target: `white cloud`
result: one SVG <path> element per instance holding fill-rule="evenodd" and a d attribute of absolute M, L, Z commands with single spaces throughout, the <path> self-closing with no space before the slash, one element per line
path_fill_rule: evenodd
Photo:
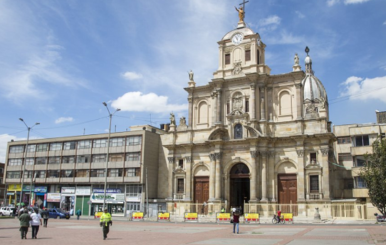
<path fill-rule="evenodd" d="M 386 103 L 385 91 L 386 91 L 386 77 L 365 78 L 365 79 L 358 77 L 353 76 L 348 78 L 347 78 L 345 82 L 341 83 L 342 86 L 344 86 L 344 91 L 339 95 L 344 96 L 349 96 L 350 100 L 361 100 L 363 101 L 372 99 L 379 100 Z"/>
<path fill-rule="evenodd" d="M 1 163 L 5 163 L 6 154 L 7 148 L 7 143 L 11 141 L 12 139 L 15 140 L 16 140 L 16 137 L 8 134 L 4 134 L 0 135 L 0 161 Z"/>
<path fill-rule="evenodd" d="M 116 100 L 112 101 L 111 106 L 114 108 L 118 108 L 122 110 L 122 111 L 151 112 L 159 113 L 167 111 L 183 111 L 189 109 L 187 104 L 178 105 L 174 104 L 168 104 L 168 97 L 164 96 L 159 96 L 155 93 L 143 94 L 140 92 L 128 92 L 123 95 Z"/>
<path fill-rule="evenodd" d="M 386 21 L 382 24 L 385 25 L 386 25 Z"/>
<path fill-rule="evenodd" d="M 59 124 L 65 122 L 72 122 L 73 120 L 73 118 L 71 117 L 61 117 L 55 120 L 56 125 L 57 124 Z"/>
<path fill-rule="evenodd" d="M 370 0 L 344 0 L 344 4 L 346 5 L 351 4 L 357 4 L 367 2 Z"/>
<path fill-rule="evenodd" d="M 141 74 L 134 72 L 125 72 L 122 76 L 127 80 L 136 80 L 141 79 L 143 78 L 142 74 Z"/>
<path fill-rule="evenodd" d="M 275 15 L 268 17 L 259 21 L 259 25 L 261 26 L 274 25 L 279 25 L 281 21 L 281 18 Z"/>
<path fill-rule="evenodd" d="M 295 36 L 291 33 L 286 32 L 288 31 L 283 30 L 277 35 L 269 37 L 266 40 L 267 43 L 274 44 L 292 44 L 301 43 L 303 39 L 300 37 Z"/>
<path fill-rule="evenodd" d="M 327 3 L 328 6 L 332 6 L 338 3 L 339 3 L 340 0 L 328 0 Z"/>
<path fill-rule="evenodd" d="M 295 11 L 296 15 L 300 18 L 302 19 L 305 18 L 305 15 L 299 11 Z"/>

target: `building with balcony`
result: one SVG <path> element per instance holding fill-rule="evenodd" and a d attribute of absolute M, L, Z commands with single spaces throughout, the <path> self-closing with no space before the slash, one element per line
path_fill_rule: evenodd
<path fill-rule="evenodd" d="M 107 173 L 106 203 L 112 215 L 125 215 L 128 211 L 144 210 L 145 196 L 152 200 L 157 197 L 158 164 L 160 141 L 160 135 L 163 131 L 150 126 L 133 126 L 130 131 L 111 133 L 109 152 L 107 148 L 108 142 L 108 134 L 100 134 L 29 140 L 27 147 L 25 141 L 12 141 L 8 143 L 5 170 L 5 183 L 9 185 L 8 194 L 15 197 L 8 200 L 9 204 L 16 204 L 21 198 L 22 202 L 43 207 L 60 207 L 68 211 L 81 209 L 83 214 L 92 214 L 97 211 L 101 211 L 104 197 L 104 184 Z M 159 205 L 165 205 L 152 202 L 150 209 L 157 210 Z M 145 188 L 147 171 L 148 188 Z"/>
<path fill-rule="evenodd" d="M 364 204 L 365 208 L 363 211 L 366 218 L 379 211 L 372 205 L 368 194 L 368 190 L 364 181 L 359 175 L 360 169 L 365 163 L 365 154 L 372 154 L 372 144 L 383 135 L 383 132 L 386 132 L 386 123 L 379 119 L 386 116 L 386 112 L 377 112 L 377 123 L 359 124 L 337 125 L 333 126 L 333 131 L 338 140 L 334 144 L 335 160 L 331 169 L 332 173 L 332 177 L 333 195 L 338 203 L 339 199 L 359 204 Z"/>

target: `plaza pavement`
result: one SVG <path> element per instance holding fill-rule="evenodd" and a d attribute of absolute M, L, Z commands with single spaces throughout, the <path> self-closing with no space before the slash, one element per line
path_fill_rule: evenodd
<path fill-rule="evenodd" d="M 99 226 L 99 220 L 84 216 L 80 221 L 72 216 L 70 220 L 49 219 L 47 228 L 41 227 L 36 240 L 32 240 L 30 230 L 27 236 L 28 240 L 20 240 L 19 223 L 17 219 L 0 219 L 0 244 L 36 244 L 43 245 L 48 244 L 52 245 L 71 244 L 139 244 L 175 245 L 182 244 L 203 245 L 232 244 L 253 245 L 251 244 L 267 245 L 280 244 L 299 245 L 322 244 L 337 245 L 386 244 L 386 224 L 359 224 L 355 221 L 344 224 L 330 224 L 326 223 L 312 224 L 258 224 L 240 224 L 240 234 L 232 234 L 232 224 L 226 223 L 219 224 L 209 223 L 156 222 L 146 221 L 128 221 L 123 218 L 115 218 L 107 240 L 103 240 L 102 230 Z"/>

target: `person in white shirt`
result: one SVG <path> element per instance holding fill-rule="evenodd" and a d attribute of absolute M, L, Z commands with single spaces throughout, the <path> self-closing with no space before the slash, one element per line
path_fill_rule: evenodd
<path fill-rule="evenodd" d="M 37 234 L 39 230 L 39 226 L 42 225 L 42 218 L 40 214 L 39 213 L 38 209 L 36 208 L 32 214 L 30 215 L 32 219 L 31 221 L 32 231 L 32 239 L 37 239 Z"/>

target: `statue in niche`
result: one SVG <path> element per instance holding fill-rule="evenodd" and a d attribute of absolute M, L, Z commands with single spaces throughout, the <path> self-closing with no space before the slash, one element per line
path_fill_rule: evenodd
<path fill-rule="evenodd" d="M 189 73 L 188 71 L 189 75 L 189 79 L 190 81 L 194 81 L 194 74 L 191 69 Z"/>
<path fill-rule="evenodd" d="M 311 104 L 306 105 L 306 112 L 308 113 L 312 113 L 316 111 L 316 108 L 314 104 L 313 103 L 309 103 Z"/>
<path fill-rule="evenodd" d="M 185 117 L 181 117 L 180 120 L 180 124 L 178 125 L 186 126 L 186 118 Z"/>
<path fill-rule="evenodd" d="M 297 53 L 296 52 L 294 59 L 294 64 L 295 66 L 299 66 L 299 58 Z"/>
<path fill-rule="evenodd" d="M 325 98 L 321 97 L 319 102 L 319 106 L 321 109 L 325 109 L 325 105 L 326 101 Z"/>
<path fill-rule="evenodd" d="M 241 63 L 241 61 L 238 61 L 234 63 L 234 65 L 233 74 L 235 75 L 239 74 L 242 70 Z"/>
<path fill-rule="evenodd" d="M 171 125 L 175 125 L 176 124 L 175 119 L 175 117 L 173 113 L 170 113 L 170 123 Z"/>
<path fill-rule="evenodd" d="M 241 94 L 236 94 L 238 95 L 235 95 L 232 102 L 233 106 L 233 111 L 238 110 L 242 110 L 243 106 L 242 98 Z"/>

